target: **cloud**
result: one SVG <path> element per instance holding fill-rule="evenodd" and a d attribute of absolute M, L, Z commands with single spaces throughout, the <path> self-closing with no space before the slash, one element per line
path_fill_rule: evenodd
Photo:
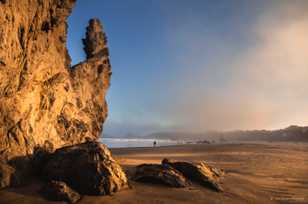
<path fill-rule="evenodd" d="M 187 9 L 185 1 L 182 1 L 182 8 L 178 3 L 176 9 L 173 8 L 175 1 L 170 5 L 162 3 L 162 19 L 161 32 L 160 52 L 154 57 L 146 57 L 149 67 L 158 66 L 154 70 L 144 66 L 145 71 L 142 75 L 132 74 L 127 86 L 134 87 L 120 94 L 110 102 L 110 112 L 111 118 L 107 120 L 104 132 L 113 135 L 124 135 L 129 134 L 142 135 L 156 131 L 177 129 L 192 132 L 192 131 L 248 129 L 270 129 L 283 128 L 291 124 L 308 125 L 308 82 L 308 1 L 295 0 L 291 1 L 280 1 L 256 1 L 253 6 L 251 1 L 241 7 L 240 1 L 218 6 L 214 3 L 207 10 L 211 10 L 210 15 L 205 12 L 203 7 L 197 4 L 191 9 Z M 198 1 L 206 4 L 206 1 Z M 145 76 L 145 72 L 150 73 Z"/>
<path fill-rule="evenodd" d="M 249 31 L 242 30 L 252 42 L 246 47 L 238 49 L 230 39 L 224 38 L 224 34 L 216 36 L 210 32 L 208 37 L 192 35 L 180 32 L 176 42 L 185 42 L 186 58 L 179 59 L 183 67 L 179 69 L 180 76 L 174 85 L 177 99 L 165 109 L 166 117 L 176 122 L 185 129 L 200 131 L 208 129 L 245 129 L 280 128 L 291 124 L 308 125 L 308 97 L 307 93 L 308 85 L 308 16 L 305 11 L 308 7 L 298 4 L 285 3 L 273 6 L 256 18 L 253 25 Z M 213 47 L 211 55 L 207 53 Z M 193 65 L 195 68 L 188 67 Z M 188 30 L 193 28 L 185 28 Z"/>

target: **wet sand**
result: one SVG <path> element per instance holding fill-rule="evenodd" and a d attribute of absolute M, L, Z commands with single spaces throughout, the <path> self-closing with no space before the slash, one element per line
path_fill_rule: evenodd
<path fill-rule="evenodd" d="M 151 148 L 130 148 L 112 149 L 113 156 L 119 161 L 127 173 L 130 178 L 133 175 L 135 166 L 142 163 L 159 163 L 164 157 L 176 160 L 195 161 L 203 160 L 216 167 L 222 168 L 226 173 L 222 181 L 222 185 L 225 191 L 222 193 L 218 193 L 194 184 L 190 187 L 186 188 L 172 188 L 157 184 L 147 184 L 131 181 L 132 189 L 124 190 L 111 196 L 86 196 L 78 203 L 83 204 L 166 204 L 172 203 L 185 204 L 191 203 L 195 204 L 214 203 L 235 203 L 233 204 L 245 203 L 308 203 L 308 144 L 303 144 L 269 143 L 267 144 L 215 144 L 189 145 Z M 10 203 L 19 204 L 65 203 L 63 202 L 48 202 L 36 193 L 40 187 L 39 182 L 33 182 L 33 184 L 27 187 L 15 189 L 11 188 L 0 191 L 0 204 L 6 204 Z"/>

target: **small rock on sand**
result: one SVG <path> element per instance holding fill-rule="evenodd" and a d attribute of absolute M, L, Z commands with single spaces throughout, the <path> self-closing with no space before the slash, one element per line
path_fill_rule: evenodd
<path fill-rule="evenodd" d="M 181 161 L 177 162 L 172 162 L 167 159 L 163 159 L 162 161 L 162 165 L 168 166 L 168 165 L 172 167 L 183 174 L 184 176 L 190 180 L 200 184 L 201 185 L 205 187 L 207 187 L 218 192 L 223 191 L 223 190 L 219 183 L 219 180 L 223 173 L 221 170 L 211 167 L 205 163 L 203 162 L 196 163 L 184 162 Z"/>
<path fill-rule="evenodd" d="M 160 183 L 173 187 L 185 187 L 190 185 L 190 184 L 184 176 L 179 172 L 173 168 L 169 166 L 165 166 L 158 164 L 143 164 L 136 167 L 136 171 L 135 175 L 134 180 L 142 182 L 156 183 Z"/>
<path fill-rule="evenodd" d="M 41 194 L 47 198 L 48 200 L 57 201 L 66 201 L 70 203 L 74 203 L 78 202 L 81 198 L 81 196 L 75 191 L 68 186 L 67 187 L 66 183 L 59 181 L 50 181 L 40 190 Z"/>

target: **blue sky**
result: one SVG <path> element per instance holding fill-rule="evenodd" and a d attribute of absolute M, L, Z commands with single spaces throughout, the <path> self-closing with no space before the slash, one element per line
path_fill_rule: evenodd
<path fill-rule="evenodd" d="M 286 1 L 282 0 L 231 0 L 210 1 L 202 0 L 92 0 L 90 1 L 78 1 L 69 20 L 68 41 L 68 48 L 74 64 L 85 59 L 81 42 L 89 19 L 95 17 L 101 19 L 108 37 L 113 74 L 110 89 L 108 93 L 109 116 L 105 125 L 105 134 L 144 134 L 155 131 L 168 130 L 202 131 L 217 129 L 221 130 L 240 129 L 282 128 L 291 124 L 308 125 L 308 111 L 305 107 L 308 101 L 305 91 L 308 87 L 305 83 L 308 79 L 308 42 L 305 36 L 308 36 L 308 20 L 307 16 L 308 2 L 303 0 Z"/>

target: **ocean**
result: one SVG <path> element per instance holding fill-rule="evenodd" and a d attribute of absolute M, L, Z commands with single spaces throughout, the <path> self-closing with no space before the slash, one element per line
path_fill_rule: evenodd
<path fill-rule="evenodd" d="M 128 138 L 101 138 L 101 142 L 105 144 L 110 148 L 116 148 L 135 147 L 152 147 L 155 140 L 156 142 L 156 146 L 167 146 L 185 144 L 185 142 L 183 141 L 172 140 L 162 139 L 152 139 Z"/>

